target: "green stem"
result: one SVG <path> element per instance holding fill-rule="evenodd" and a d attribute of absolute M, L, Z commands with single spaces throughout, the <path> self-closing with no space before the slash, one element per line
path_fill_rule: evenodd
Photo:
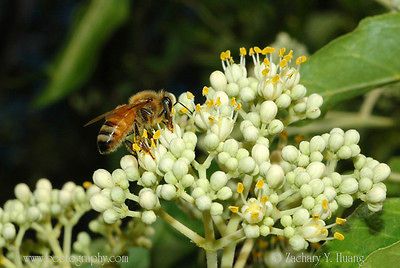
<path fill-rule="evenodd" d="M 27 229 L 25 226 L 21 226 L 18 232 L 17 236 L 15 240 L 14 248 L 15 260 L 16 264 L 18 267 L 22 267 L 22 261 L 20 253 L 20 248 L 22 241 L 23 238 Z"/>
<path fill-rule="evenodd" d="M 2 255 L 0 257 L 0 265 L 5 267 L 6 268 L 14 268 L 21 267 L 23 266 L 18 266 L 16 265 L 6 257 Z"/>
<path fill-rule="evenodd" d="M 203 213 L 203 220 L 205 235 L 206 243 L 210 245 L 214 243 L 215 239 L 215 235 L 214 231 L 213 222 L 210 214 L 208 211 L 204 212 Z M 207 268 L 217 268 L 218 266 L 217 252 L 215 250 L 206 248 L 206 252 L 207 264 Z"/>
<path fill-rule="evenodd" d="M 400 182 L 400 173 L 395 172 L 391 172 L 390 176 L 389 177 L 389 181 L 398 182 Z"/>
<path fill-rule="evenodd" d="M 247 260 L 253 248 L 254 244 L 254 239 L 247 239 L 243 245 L 239 255 L 235 263 L 234 268 L 241 268 L 245 267 Z"/>
<path fill-rule="evenodd" d="M 64 252 L 64 256 L 68 259 L 70 255 L 71 251 L 71 242 L 73 225 L 71 224 L 66 224 L 64 228 L 63 248 Z"/>
<path fill-rule="evenodd" d="M 60 264 L 65 268 L 70 268 L 71 266 L 68 260 L 63 259 L 63 257 L 64 255 L 59 243 L 58 239 L 55 237 L 53 227 L 52 229 L 51 223 L 47 223 L 46 226 L 44 235 L 47 237 L 47 240 L 53 252 L 60 260 L 65 260 Z"/>
<path fill-rule="evenodd" d="M 244 230 L 242 229 L 240 229 L 235 232 L 221 238 L 215 241 L 214 245 L 214 249 L 216 250 L 224 248 L 229 245 L 233 243 L 237 244 L 236 243 L 245 238 Z"/>

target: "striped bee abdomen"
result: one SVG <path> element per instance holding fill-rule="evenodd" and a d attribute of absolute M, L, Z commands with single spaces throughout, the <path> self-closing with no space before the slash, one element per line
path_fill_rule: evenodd
<path fill-rule="evenodd" d="M 113 152 L 120 145 L 122 141 L 125 137 L 124 132 L 125 127 L 126 129 L 126 124 L 122 123 L 118 120 L 116 123 L 114 120 L 107 120 L 102 126 L 97 137 L 97 143 L 98 151 L 102 154 L 107 154 Z"/>

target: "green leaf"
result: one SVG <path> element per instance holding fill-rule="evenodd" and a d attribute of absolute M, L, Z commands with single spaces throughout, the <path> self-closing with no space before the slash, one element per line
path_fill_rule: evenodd
<path fill-rule="evenodd" d="M 136 268 L 146 268 L 150 267 L 150 253 L 149 249 L 142 248 L 138 247 L 132 247 L 128 249 L 128 262 L 126 263 L 120 263 L 120 267 L 123 268 L 135 267 Z"/>
<path fill-rule="evenodd" d="M 379 267 L 383 264 L 387 267 L 396 267 L 399 265 L 400 261 L 400 241 L 381 249 L 376 250 L 376 251 L 369 255 L 362 266 L 362 267 L 367 268 Z"/>
<path fill-rule="evenodd" d="M 397 60 L 400 53 L 400 13 L 391 13 L 364 19 L 354 31 L 334 40 L 311 56 L 308 62 L 301 67 L 301 81 L 307 88 L 309 92 L 313 92 L 321 94 L 324 98 L 324 107 L 331 106 L 341 101 L 346 100 L 378 87 L 396 82 L 400 80 L 400 61 Z"/>
<path fill-rule="evenodd" d="M 366 204 L 360 205 L 348 219 L 347 224 L 333 229 L 345 235 L 345 241 L 332 240 L 325 243 L 321 249 L 317 252 L 321 259 L 321 267 L 334 267 L 338 266 L 353 267 L 358 267 L 362 262 L 366 260 L 367 256 L 379 249 L 386 247 L 400 240 L 400 222 L 398 218 L 400 215 L 400 198 L 390 198 L 385 201 L 383 210 L 377 213 L 373 213 L 369 211 Z"/>
<path fill-rule="evenodd" d="M 390 166 L 392 173 L 389 180 L 384 183 L 387 187 L 387 196 L 392 197 L 399 197 L 400 195 L 400 182 L 398 174 L 400 174 L 400 157 L 396 156 L 392 158 L 391 158 L 388 164 Z"/>
<path fill-rule="evenodd" d="M 80 89 L 82 85 L 93 71 L 99 53 L 102 47 L 111 35 L 128 17 L 130 4 L 129 0 L 92 0 L 87 10 L 71 35 L 71 37 L 50 75 L 49 83 L 36 99 L 33 104 L 39 107 L 44 107 L 57 101 L 74 91 Z"/>

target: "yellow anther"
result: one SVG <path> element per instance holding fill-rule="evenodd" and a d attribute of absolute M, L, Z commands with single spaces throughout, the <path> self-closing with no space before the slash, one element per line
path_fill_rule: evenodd
<path fill-rule="evenodd" d="M 132 145 L 133 150 L 136 150 L 134 151 L 139 152 L 141 150 L 140 146 L 136 143 Z"/>
<path fill-rule="evenodd" d="M 261 179 L 259 179 L 256 184 L 256 188 L 259 189 L 261 189 L 264 185 L 264 181 Z"/>
<path fill-rule="evenodd" d="M 235 109 L 237 110 L 241 110 L 242 106 L 242 104 L 240 103 L 238 103 Z"/>
<path fill-rule="evenodd" d="M 257 46 L 255 46 L 254 49 L 255 53 L 257 53 L 261 54 L 262 52 L 262 50 Z"/>
<path fill-rule="evenodd" d="M 259 212 L 252 212 L 251 214 L 251 218 L 254 220 L 258 218 L 259 216 Z"/>
<path fill-rule="evenodd" d="M 237 193 L 243 193 L 244 189 L 244 187 L 243 183 L 239 182 L 237 185 Z"/>
<path fill-rule="evenodd" d="M 321 234 L 322 234 L 327 236 L 328 234 L 328 230 L 325 228 L 323 228 L 320 230 Z"/>
<path fill-rule="evenodd" d="M 209 116 L 208 119 L 211 123 L 214 123 L 215 122 L 215 118 L 213 116 Z"/>
<path fill-rule="evenodd" d="M 335 224 L 341 225 L 345 224 L 347 220 L 342 218 L 337 217 L 335 222 L 337 223 Z"/>
<path fill-rule="evenodd" d="M 93 183 L 89 181 L 85 181 L 84 183 L 83 181 L 83 187 L 86 189 L 90 188 L 93 184 Z"/>
<path fill-rule="evenodd" d="M 273 83 L 277 83 L 280 79 L 280 77 L 277 73 L 271 80 Z"/>
<path fill-rule="evenodd" d="M 161 137 L 161 132 L 162 131 L 158 130 L 153 134 L 153 139 L 157 140 L 158 139 Z"/>
<path fill-rule="evenodd" d="M 208 100 L 206 102 L 207 107 L 211 108 L 214 104 L 212 99 Z"/>
<path fill-rule="evenodd" d="M 288 61 L 284 59 L 283 59 L 279 62 L 279 66 L 282 68 L 286 67 L 288 63 Z"/>
<path fill-rule="evenodd" d="M 327 205 L 329 204 L 327 199 L 323 199 L 325 200 L 322 200 L 322 207 L 324 210 L 328 210 L 329 206 Z"/>
<path fill-rule="evenodd" d="M 263 62 L 266 66 L 270 66 L 270 62 L 268 58 L 264 58 Z"/>
<path fill-rule="evenodd" d="M 338 232 L 335 232 L 334 234 L 334 238 L 341 241 L 345 239 L 344 235 Z"/>
<path fill-rule="evenodd" d="M 223 61 L 227 59 L 226 53 L 225 52 L 221 52 L 220 54 L 220 58 L 222 62 Z"/>
<path fill-rule="evenodd" d="M 239 207 L 235 206 L 230 206 L 228 207 L 231 212 L 234 213 L 238 213 L 239 209 Z"/>
<path fill-rule="evenodd" d="M 200 104 L 196 104 L 195 108 L 196 112 L 200 112 L 201 110 L 201 105 Z"/>
<path fill-rule="evenodd" d="M 180 112 L 184 114 L 188 113 L 188 109 L 185 107 L 184 107 L 180 109 Z"/>
<path fill-rule="evenodd" d="M 320 216 L 317 214 L 313 214 L 312 217 L 314 220 L 318 220 Z"/>
<path fill-rule="evenodd" d="M 245 56 L 247 53 L 246 48 L 242 47 L 239 49 L 240 53 L 241 56 Z"/>
<path fill-rule="evenodd" d="M 229 59 L 231 59 L 231 54 L 230 50 L 226 50 L 225 53 L 227 61 Z"/>
<path fill-rule="evenodd" d="M 293 55 L 293 50 L 289 50 L 291 51 L 286 55 L 285 55 L 283 59 L 288 61 L 288 62 L 292 59 Z"/>
<path fill-rule="evenodd" d="M 265 76 L 267 76 L 269 73 L 270 69 L 268 68 L 264 68 L 262 71 L 262 75 Z"/>
<path fill-rule="evenodd" d="M 286 51 L 286 48 L 280 48 L 279 51 L 279 56 L 282 57 L 283 57 Z"/>
<path fill-rule="evenodd" d="M 221 106 L 221 99 L 219 96 L 215 102 L 215 105 L 220 106 Z"/>
<path fill-rule="evenodd" d="M 142 137 L 146 139 L 148 138 L 148 134 L 146 129 L 144 129 L 143 132 Z"/>
<path fill-rule="evenodd" d="M 270 54 L 274 52 L 275 50 L 275 48 L 267 46 L 267 48 L 266 46 L 263 50 L 263 53 L 261 53 L 265 55 L 266 54 Z"/>
<path fill-rule="evenodd" d="M 233 106 L 237 105 L 236 98 L 234 97 L 232 97 L 230 103 L 232 106 Z"/>
<path fill-rule="evenodd" d="M 204 86 L 202 90 L 202 95 L 204 96 L 208 94 L 209 92 L 209 88 L 206 86 Z"/>
<path fill-rule="evenodd" d="M 252 48 L 249 49 L 249 54 L 250 56 L 254 55 L 254 49 Z"/>
<path fill-rule="evenodd" d="M 264 195 L 265 196 L 262 196 L 260 201 L 263 203 L 266 203 L 268 201 L 268 197 Z"/>
<path fill-rule="evenodd" d="M 190 92 L 188 91 L 186 94 L 187 98 L 190 100 L 194 99 L 194 95 Z"/>
<path fill-rule="evenodd" d="M 151 146 L 152 148 L 156 148 L 156 145 L 153 138 L 151 140 Z"/>
<path fill-rule="evenodd" d="M 296 60 L 296 64 L 299 65 L 307 61 L 307 57 L 303 55 L 303 56 L 298 57 Z"/>

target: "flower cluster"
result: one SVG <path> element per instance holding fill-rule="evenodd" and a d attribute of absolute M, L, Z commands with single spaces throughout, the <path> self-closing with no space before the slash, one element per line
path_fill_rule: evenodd
<path fill-rule="evenodd" d="M 344 236 L 337 232 L 329 236 L 329 229 L 337 224 L 344 224 L 346 220 L 338 217 L 329 223 L 339 207 L 350 207 L 357 198 L 367 203 L 370 210 L 379 211 L 386 196 L 386 186 L 382 183 L 390 174 L 389 167 L 361 154 L 358 144 L 360 137 L 356 130 L 333 129 L 330 133 L 312 137 L 310 141 L 302 141 L 296 146 L 288 144 L 291 139 L 285 129 L 289 124 L 305 119 L 314 119 L 320 116 L 323 99 L 319 94 L 307 95 L 307 90 L 300 82 L 299 66 L 307 60 L 303 55 L 293 60 L 293 50 L 253 47 L 248 51 L 254 67 L 249 70 L 246 65 L 247 49 L 240 48 L 240 62 L 235 64 L 229 50 L 220 54 L 223 70 L 213 72 L 210 76 L 210 85 L 203 88 L 204 103 L 196 103 L 192 93 L 186 92 L 179 96 L 174 117 L 174 132 L 161 128 L 147 130 L 157 134 L 157 139 L 151 155 L 139 151 L 136 157 L 128 154 L 121 159 L 120 168 L 111 172 L 101 169 L 94 172 L 93 181 L 100 189 L 90 200 L 92 207 L 102 213 L 105 222 L 111 224 L 126 216 L 136 218 L 147 224 L 153 223 L 159 215 L 166 219 L 162 207 L 162 200 L 179 202 L 205 221 L 210 217 L 222 237 L 220 243 L 224 243 L 230 238 L 234 242 L 246 238 L 274 235 L 286 237 L 293 248 L 297 250 L 304 249 L 311 243 L 333 239 L 343 240 Z M 339 173 L 343 161 L 353 162 L 354 169 Z M 180 224 L 172 225 L 192 239 L 191 234 Z M 140 189 L 133 193 L 129 187 L 132 182 Z M 128 207 L 127 201 L 137 203 L 140 208 Z M 172 222 L 170 215 L 166 221 Z"/>

